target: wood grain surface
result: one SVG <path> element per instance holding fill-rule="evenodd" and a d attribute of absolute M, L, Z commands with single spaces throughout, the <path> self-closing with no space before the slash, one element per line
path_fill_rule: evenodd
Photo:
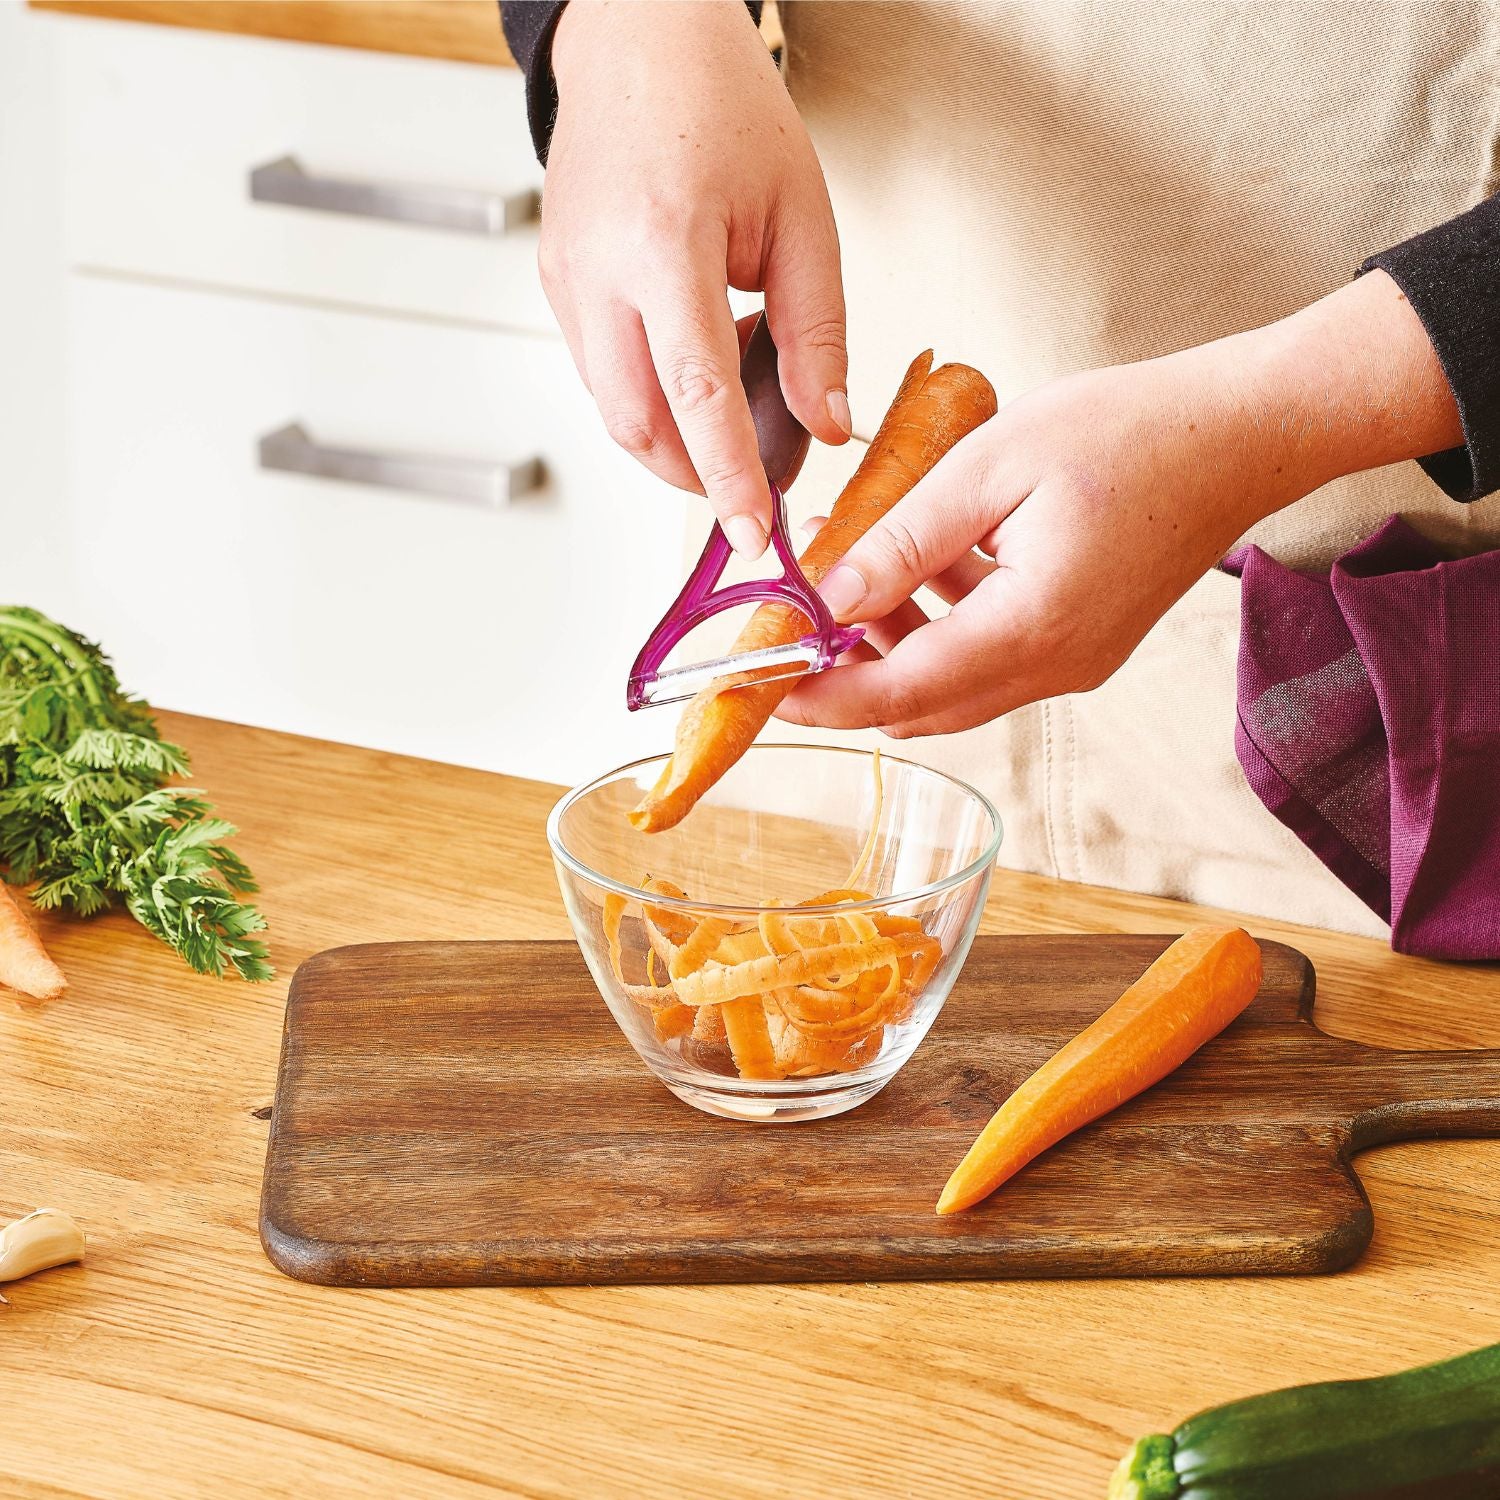
<path fill-rule="evenodd" d="M 73 983 L 60 1002 L 36 1008 L 0 995 L 5 1130 L 0 1135 L 0 1219 L 48 1203 L 73 1213 L 90 1233 L 90 1260 L 8 1286 L 0 1318 L 0 1377 L 6 1392 L 0 1470 L 5 1499 L 302 1500 L 685 1497 L 898 1500 L 1101 1500 L 1109 1470 L 1130 1439 L 1208 1405 L 1297 1381 L 1376 1374 L 1495 1341 L 1500 1329 L 1500 1144 L 1478 1139 L 1388 1145 L 1359 1160 L 1377 1221 L 1372 1247 L 1349 1272 L 1326 1277 L 351 1291 L 292 1282 L 269 1265 L 257 1237 L 257 1212 L 287 981 L 302 958 L 340 944 L 390 940 L 567 938 L 569 929 L 545 851 L 544 825 L 554 788 L 186 717 L 164 716 L 165 727 L 194 753 L 194 779 L 243 830 L 237 844 L 260 877 L 281 978 L 257 989 L 195 977 L 121 914 L 86 923 L 46 919 L 43 933 Z M 1370 941 L 1250 919 L 1255 935 L 1292 942 L 1317 964 L 1321 1026 L 1379 1046 L 1446 1049 L 1500 1044 L 1500 969 L 1415 961 Z M 983 931 L 1167 933 L 1215 915 L 1177 903 L 999 872 Z"/>
<path fill-rule="evenodd" d="M 496 0 L 28 0 L 33 9 L 283 39 L 495 65 L 514 66 L 503 37 Z"/>
<path fill-rule="evenodd" d="M 1168 937 L 982 936 L 930 1035 L 899 1076 L 871 1102 L 837 1119 L 779 1127 L 712 1119 L 679 1102 L 654 1080 L 613 1023 L 573 943 L 373 944 L 324 952 L 304 964 L 292 982 L 262 1202 L 261 1236 L 274 1263 L 299 1279 L 348 1286 L 887 1280 L 1010 1277 L 1325 1272 L 1347 1267 L 1369 1244 L 1374 1222 L 1349 1158 L 1369 1145 L 1410 1137 L 1500 1134 L 1500 1052 L 1391 1052 L 1328 1036 L 1313 1025 L 1314 973 L 1304 956 L 1281 944 L 1265 944 L 1265 981 L 1251 1009 L 1171 1078 L 1051 1151 L 982 1206 L 942 1219 L 932 1209 L 942 1183 L 994 1110 L 1025 1077 L 1107 1008 L 1171 941 Z"/>
<path fill-rule="evenodd" d="M 27 0 L 32 9 L 123 20 L 501 66 L 515 66 L 502 32 L 496 0 Z M 780 48 L 783 39 L 773 0 L 763 6 L 761 31 L 769 48 Z"/>

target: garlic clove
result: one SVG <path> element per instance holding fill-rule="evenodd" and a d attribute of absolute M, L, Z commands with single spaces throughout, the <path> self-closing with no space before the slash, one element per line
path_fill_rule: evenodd
<path fill-rule="evenodd" d="M 86 1246 L 85 1235 L 73 1219 L 58 1210 L 41 1208 L 0 1229 L 0 1282 L 12 1281 L 54 1267 L 83 1259 Z"/>

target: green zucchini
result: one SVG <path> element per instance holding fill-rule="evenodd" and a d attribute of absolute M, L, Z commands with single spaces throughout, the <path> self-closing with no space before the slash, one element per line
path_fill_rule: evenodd
<path fill-rule="evenodd" d="M 1139 1438 L 1112 1477 L 1107 1500 L 1500 1500 L 1500 1344 L 1449 1360 L 1379 1378 L 1307 1385 L 1258 1396 L 1199 1413 L 1168 1434 Z"/>

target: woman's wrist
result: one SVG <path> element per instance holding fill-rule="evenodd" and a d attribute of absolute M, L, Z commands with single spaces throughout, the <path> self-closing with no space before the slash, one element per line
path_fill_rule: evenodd
<path fill-rule="evenodd" d="M 1400 288 L 1383 271 L 1374 271 L 1279 322 L 1244 335 L 1255 396 L 1253 404 L 1274 475 L 1289 478 L 1293 492 L 1270 506 L 1267 513 L 1343 475 L 1424 456 L 1462 445 L 1463 435 L 1456 404 L 1429 338 Z"/>
<path fill-rule="evenodd" d="M 681 46 L 696 50 L 709 45 L 713 36 L 723 28 L 754 33 L 755 26 L 744 0 L 569 0 L 559 19 L 553 36 L 551 60 L 560 95 L 572 80 L 603 68 L 615 72 L 648 50 L 656 56 Z M 712 51 L 696 56 L 700 68 L 712 63 Z"/>
<path fill-rule="evenodd" d="M 613 54 L 621 63 L 642 33 L 641 21 L 650 19 L 644 14 L 649 7 L 614 4 L 607 0 L 568 0 L 560 15 L 552 37 L 551 64 L 561 97 L 564 89 Z"/>
<path fill-rule="evenodd" d="M 1223 538 L 1233 540 L 1270 515 L 1343 475 L 1444 451 L 1464 441 L 1456 405 L 1429 338 L 1398 285 L 1382 271 L 1373 271 L 1277 323 L 1185 350 L 1154 363 L 1171 375 L 1156 397 L 1167 450 L 1191 432 L 1182 451 L 1201 479 L 1184 490 L 1184 503 L 1213 510 L 1212 523 Z"/>

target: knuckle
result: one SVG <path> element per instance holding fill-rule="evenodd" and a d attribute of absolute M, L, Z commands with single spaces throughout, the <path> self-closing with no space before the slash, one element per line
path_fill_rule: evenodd
<path fill-rule="evenodd" d="M 842 358 L 846 356 L 847 342 L 845 322 L 842 317 L 830 315 L 821 317 L 815 317 L 803 324 L 799 332 L 799 340 L 804 348 L 818 352 L 832 354 Z"/>
<path fill-rule="evenodd" d="M 917 691 L 906 684 L 898 683 L 883 688 L 876 706 L 876 722 L 890 733 L 903 737 L 906 726 L 922 717 L 922 708 Z"/>
<path fill-rule="evenodd" d="M 567 279 L 567 255 L 556 240 L 544 236 L 538 247 L 537 262 L 539 277 L 545 292 L 550 296 L 564 285 Z"/>
<path fill-rule="evenodd" d="M 720 493 L 737 489 L 747 482 L 751 472 L 745 466 L 727 458 L 695 461 L 695 470 L 706 491 L 710 493 Z M 763 478 L 757 486 L 757 493 L 764 489 Z"/>
<path fill-rule="evenodd" d="M 1053 585 L 1050 580 L 1043 580 L 1040 587 L 1026 600 L 1015 621 L 1016 628 L 1031 656 L 1038 660 L 1046 660 L 1058 665 L 1081 660 L 1087 652 L 1086 634 L 1091 621 L 1083 616 L 1065 591 Z"/>
<path fill-rule="evenodd" d="M 615 409 L 603 413 L 606 430 L 614 443 L 625 451 L 637 457 L 649 456 L 659 446 L 660 433 L 647 417 L 637 411 Z"/>
<path fill-rule="evenodd" d="M 881 533 L 891 571 L 904 578 L 925 577 L 925 550 L 920 540 L 907 521 L 900 517 L 898 506 L 884 521 Z"/>
<path fill-rule="evenodd" d="M 724 373 L 710 362 L 700 358 L 688 356 L 669 359 L 660 373 L 667 397 L 684 412 L 693 413 L 712 409 L 721 404 L 728 390 L 728 380 Z"/>

